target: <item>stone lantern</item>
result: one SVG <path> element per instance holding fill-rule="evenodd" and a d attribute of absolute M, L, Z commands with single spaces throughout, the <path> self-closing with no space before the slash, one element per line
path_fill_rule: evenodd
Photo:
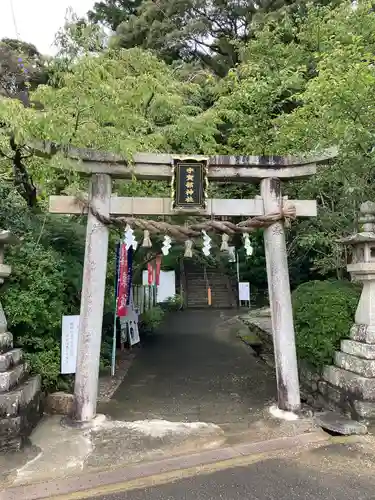
<path fill-rule="evenodd" d="M 360 300 L 356 311 L 355 322 L 358 325 L 367 325 L 367 331 L 372 325 L 374 328 L 374 339 L 375 337 L 375 203 L 369 202 L 361 204 L 359 222 L 362 227 L 360 232 L 342 240 L 343 243 L 352 246 L 352 254 L 353 256 L 352 263 L 346 267 L 351 276 L 353 281 L 358 281 L 363 283 L 363 288 Z"/>
<path fill-rule="evenodd" d="M 13 348 L 13 336 L 8 330 L 7 321 L 0 301 L 0 452 L 19 449 L 42 415 L 42 408 L 40 403 L 41 391 L 41 383 L 40 376 L 29 377 L 27 365 L 23 361 L 22 349 Z M 19 239 L 8 231 L 0 230 L 0 283 L 2 284 L 5 278 L 9 277 L 11 273 L 11 266 L 4 264 L 4 249 L 6 245 L 20 243 Z"/>
<path fill-rule="evenodd" d="M 352 247 L 352 262 L 346 266 L 353 280 L 364 283 L 355 316 L 355 322 L 350 331 L 350 339 L 341 340 L 341 349 L 335 353 L 335 364 L 325 367 L 323 375 L 326 382 L 323 395 L 330 400 L 334 400 L 340 408 L 349 413 L 354 418 L 375 418 L 375 203 L 371 202 L 361 204 L 359 221 L 360 225 L 360 231 L 342 240 L 342 243 Z"/>
<path fill-rule="evenodd" d="M 9 277 L 11 273 L 11 266 L 4 264 L 4 257 L 5 245 L 17 244 L 20 240 L 14 235 L 10 231 L 0 230 L 0 284 L 4 284 L 4 279 Z M 12 344 L 12 338 L 11 334 L 7 330 L 7 323 L 5 315 L 0 300 L 0 354 Z"/>

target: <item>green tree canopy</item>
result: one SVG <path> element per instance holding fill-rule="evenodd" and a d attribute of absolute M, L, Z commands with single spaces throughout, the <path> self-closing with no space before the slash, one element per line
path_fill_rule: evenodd
<path fill-rule="evenodd" d="M 36 139 L 115 152 L 128 156 L 137 151 L 167 151 L 205 153 L 213 152 L 216 146 L 214 137 L 216 132 L 215 122 L 210 117 L 209 111 L 203 112 L 200 106 L 201 88 L 196 84 L 179 81 L 171 68 L 150 53 L 137 49 L 116 51 L 110 50 L 94 55 L 90 54 L 80 57 L 59 79 L 58 86 L 42 85 L 30 93 L 30 98 L 41 103 L 43 110 L 23 106 L 19 100 L 0 98 L 0 114 L 6 126 L 1 129 L 0 146 L 6 161 L 12 154 L 9 147 L 9 135 L 13 137 L 21 152 L 27 172 L 32 175 L 39 191 L 53 193 L 59 174 L 55 166 L 69 167 L 66 160 L 59 155 L 52 160 L 35 157 L 32 148 L 24 146 Z M 12 165 L 8 160 L 1 164 L 5 175 L 10 179 L 13 174 Z"/>
<path fill-rule="evenodd" d="M 305 11 L 305 2 L 298 0 L 212 0 L 208 2 L 203 0 L 160 0 L 156 2 L 152 0 L 107 0 L 95 4 L 93 11 L 88 14 L 92 20 L 104 22 L 116 31 L 115 45 L 127 48 L 138 47 L 155 50 L 156 54 L 170 64 L 175 60 L 196 61 L 216 74 L 222 76 L 239 62 L 239 44 L 250 40 L 253 36 L 257 23 L 262 22 L 263 17 L 269 13 L 281 15 L 286 11 L 295 12 Z M 332 1 L 323 0 L 313 2 L 317 4 L 338 3 Z"/>
<path fill-rule="evenodd" d="M 42 104 L 30 98 L 30 90 L 35 90 L 37 86 L 48 81 L 48 67 L 47 62 L 37 50 L 35 46 L 18 40 L 4 39 L 0 41 L 0 102 L 7 106 L 12 106 L 12 100 L 17 103 L 18 108 L 24 108 L 42 109 Z M 2 177 L 12 182 L 18 191 L 30 207 L 35 206 L 37 201 L 36 187 L 32 177 L 29 173 L 24 161 L 28 154 L 17 141 L 14 132 L 13 126 L 6 113 L 0 113 L 0 169 L 3 169 Z"/>
<path fill-rule="evenodd" d="M 220 85 L 219 97 L 213 107 L 219 116 L 222 151 L 234 153 L 294 154 L 304 152 L 318 152 L 333 146 L 338 147 L 339 155 L 336 163 L 308 181 L 290 183 L 283 188 L 290 196 L 302 198 L 317 198 L 319 205 L 319 217 L 315 220 L 299 222 L 296 239 L 292 245 L 294 257 L 308 253 L 321 273 L 337 272 L 340 278 L 346 261 L 337 240 L 344 233 L 352 230 L 359 204 L 366 199 L 375 197 L 373 185 L 375 152 L 375 130 L 373 125 L 374 105 L 372 97 L 374 90 L 375 16 L 370 2 L 363 1 L 354 10 L 350 2 L 344 2 L 337 7 L 310 7 L 304 17 L 287 16 L 281 21 L 270 20 L 242 50 L 243 62 L 231 71 Z"/>
<path fill-rule="evenodd" d="M 142 2 L 142 0 L 106 0 L 95 3 L 92 11 L 89 11 L 88 15 L 89 19 L 95 22 L 103 23 L 115 31 L 120 24 L 125 21 L 131 16 L 136 14 L 138 8 Z"/>

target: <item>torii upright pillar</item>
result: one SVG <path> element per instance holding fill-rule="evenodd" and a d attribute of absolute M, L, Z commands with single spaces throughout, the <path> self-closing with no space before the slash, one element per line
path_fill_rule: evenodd
<path fill-rule="evenodd" d="M 86 234 L 85 254 L 81 298 L 79 330 L 77 361 L 74 392 L 75 396 L 75 412 L 74 417 L 77 422 L 89 422 L 95 417 L 96 413 L 102 329 L 107 262 L 109 229 L 103 224 L 90 212 L 88 216 Z M 106 174 L 97 174 L 92 176 L 90 184 L 90 202 L 97 211 L 105 216 L 110 215 L 111 183 L 111 177 Z"/>
<path fill-rule="evenodd" d="M 266 257 L 269 295 L 270 303 L 277 384 L 278 400 L 278 405 L 280 409 L 288 411 L 297 411 L 300 407 L 300 393 L 292 306 L 284 225 L 283 221 L 279 221 L 264 229 L 265 253 Z M 261 194 L 263 201 L 265 214 L 276 213 L 282 211 L 282 200 L 280 180 L 276 178 L 268 178 L 261 181 Z"/>

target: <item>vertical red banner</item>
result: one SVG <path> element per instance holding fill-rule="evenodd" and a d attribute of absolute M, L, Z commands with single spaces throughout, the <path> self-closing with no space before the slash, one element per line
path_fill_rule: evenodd
<path fill-rule="evenodd" d="M 117 307 L 117 316 L 122 317 L 126 316 L 127 312 L 126 304 L 127 302 L 127 271 L 128 273 L 127 249 L 125 244 L 121 244 L 120 249 L 120 255 L 119 278 L 118 290 Z"/>
<path fill-rule="evenodd" d="M 159 286 L 160 282 L 160 277 L 161 265 L 162 257 L 161 255 L 157 255 L 156 258 L 156 267 L 155 282 L 156 286 Z"/>
<path fill-rule="evenodd" d="M 154 271 L 153 267 L 152 262 L 149 262 L 147 266 L 148 274 L 148 285 L 152 285 L 154 280 Z"/>

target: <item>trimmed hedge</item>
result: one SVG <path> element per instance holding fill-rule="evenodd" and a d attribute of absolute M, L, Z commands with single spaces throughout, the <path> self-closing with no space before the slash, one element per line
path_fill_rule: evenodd
<path fill-rule="evenodd" d="M 346 338 L 354 321 L 354 317 L 361 291 L 361 286 L 347 281 L 313 281 L 302 284 L 292 294 L 296 335 L 296 344 L 298 357 L 307 361 L 320 369 L 323 365 L 332 363 L 335 350 L 339 349 L 341 339 Z"/>

